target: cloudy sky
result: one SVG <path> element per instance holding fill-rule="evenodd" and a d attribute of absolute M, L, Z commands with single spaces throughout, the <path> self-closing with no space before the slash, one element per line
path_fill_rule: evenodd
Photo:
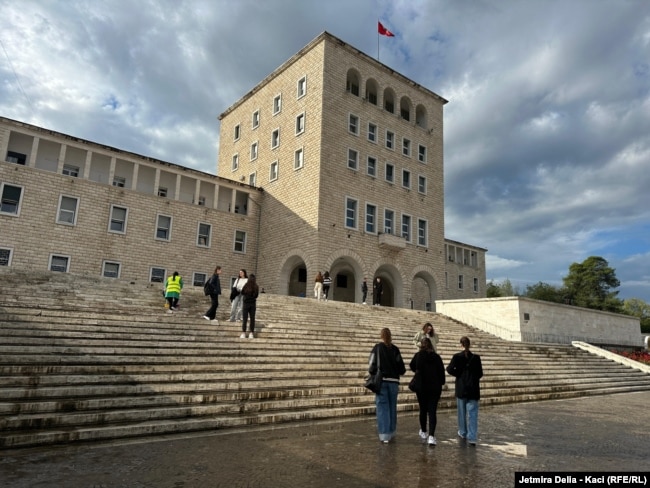
<path fill-rule="evenodd" d="M 620 298 L 638 297 L 650 303 L 650 2 L 641 0 L 273 0 L 0 0 L 0 115 L 75 136 L 212 173 L 216 172 L 219 126 L 218 115 L 324 30 L 334 35 L 449 100 L 445 108 L 446 237 L 487 248 L 488 280 L 508 279 L 521 290 L 540 281 L 559 286 L 570 265 L 594 255 L 607 259 L 621 281 Z M 397 36 L 377 38 L 377 19 Z"/>

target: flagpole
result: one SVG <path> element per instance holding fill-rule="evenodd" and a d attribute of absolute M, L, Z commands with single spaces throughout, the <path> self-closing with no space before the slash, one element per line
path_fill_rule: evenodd
<path fill-rule="evenodd" d="M 379 62 L 379 40 L 380 36 L 379 31 L 377 28 L 377 59 Z M 379 24 L 379 18 L 378 20 L 378 26 Z"/>

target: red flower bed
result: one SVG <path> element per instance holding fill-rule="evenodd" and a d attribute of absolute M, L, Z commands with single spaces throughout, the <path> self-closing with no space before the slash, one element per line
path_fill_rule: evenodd
<path fill-rule="evenodd" d="M 646 364 L 650 365 L 650 354 L 646 351 L 633 351 L 635 352 L 621 351 L 614 350 L 610 351 L 623 356 L 630 359 Z"/>

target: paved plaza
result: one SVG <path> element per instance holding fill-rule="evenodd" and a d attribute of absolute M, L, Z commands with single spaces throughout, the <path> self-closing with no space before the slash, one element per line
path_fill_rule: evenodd
<path fill-rule="evenodd" d="M 456 411 L 439 412 L 437 433 L 438 445 L 432 448 L 422 444 L 418 436 L 417 416 L 413 414 L 400 415 L 396 440 L 384 446 L 377 440 L 374 417 L 352 421 L 293 424 L 260 429 L 251 428 L 172 438 L 23 450 L 0 451 L 0 486 L 13 488 L 104 487 L 190 488 L 199 487 L 428 487 L 513 487 L 516 471 L 601 471 L 650 472 L 649 440 L 650 392 L 642 392 L 481 408 L 479 416 L 479 445 L 473 448 L 456 437 Z"/>

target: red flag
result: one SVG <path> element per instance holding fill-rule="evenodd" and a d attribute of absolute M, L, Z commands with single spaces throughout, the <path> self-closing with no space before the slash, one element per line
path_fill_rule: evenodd
<path fill-rule="evenodd" d="M 394 37 L 394 34 L 383 26 L 381 22 L 378 22 L 378 32 L 381 36 L 382 35 L 389 37 Z"/>

